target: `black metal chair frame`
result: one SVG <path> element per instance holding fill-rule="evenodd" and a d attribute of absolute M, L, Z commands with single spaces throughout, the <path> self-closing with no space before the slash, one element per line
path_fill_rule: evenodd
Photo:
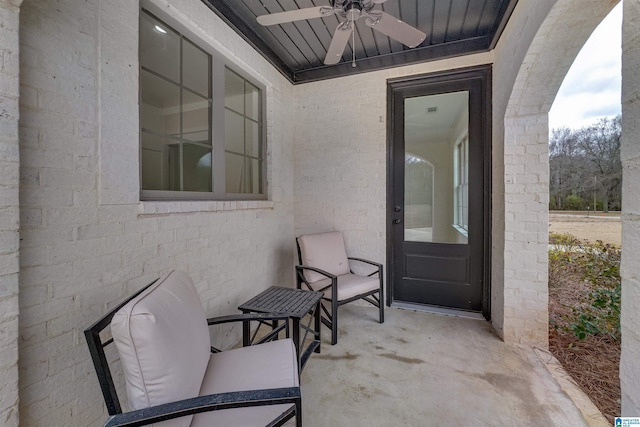
<path fill-rule="evenodd" d="M 379 289 L 367 292 L 342 301 L 338 301 L 337 276 L 318 268 L 310 266 L 306 266 L 302 264 L 302 258 L 300 246 L 298 239 L 296 238 L 297 251 L 299 264 L 295 266 L 296 272 L 296 286 L 300 290 L 303 282 L 309 290 L 324 292 L 331 287 L 331 299 L 323 297 L 322 301 L 330 304 L 330 311 L 323 303 L 321 306 L 324 313 L 322 317 L 322 323 L 332 331 L 331 344 L 333 345 L 337 344 L 338 327 L 337 316 L 338 308 L 343 305 L 361 299 L 366 301 L 379 309 L 379 323 L 384 323 L 384 304 L 382 303 L 383 289 L 383 265 L 366 259 L 355 257 L 348 257 L 348 260 L 367 264 L 376 267 L 376 271 L 372 272 L 368 277 L 378 274 L 379 282 Z M 313 289 L 304 275 L 305 270 L 313 271 L 331 279 L 331 284 L 319 289 Z M 351 268 L 350 273 L 355 274 Z"/>
<path fill-rule="evenodd" d="M 84 331 L 85 336 L 110 418 L 103 427 L 130 426 L 143 426 L 167 420 L 209 411 L 245 407 L 284 404 L 293 404 L 294 406 L 268 425 L 268 427 L 279 427 L 295 416 L 297 427 L 302 427 L 301 386 L 294 387 L 221 393 L 196 397 L 123 413 L 111 372 L 105 353 L 105 348 L 114 342 L 111 337 L 103 342 L 100 335 L 110 324 L 116 312 L 126 304 L 156 282 L 156 280 L 123 301 Z M 284 327 L 286 336 L 289 337 L 288 317 L 284 315 L 268 314 L 242 314 L 217 317 L 206 319 L 209 326 L 235 322 L 251 322 L 284 321 L 281 326 L 253 344 L 255 345 L 278 339 L 278 334 Z M 211 347 L 211 353 L 221 352 L 217 348 Z"/>

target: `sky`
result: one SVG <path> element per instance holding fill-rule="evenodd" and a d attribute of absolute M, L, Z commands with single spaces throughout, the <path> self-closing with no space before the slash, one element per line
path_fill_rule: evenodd
<path fill-rule="evenodd" d="M 622 1 L 610 13 L 595 30 L 578 55 L 563 82 L 549 114 L 549 129 L 564 127 L 576 129 L 590 125 L 605 117 L 614 117 L 621 113 L 621 39 Z"/>

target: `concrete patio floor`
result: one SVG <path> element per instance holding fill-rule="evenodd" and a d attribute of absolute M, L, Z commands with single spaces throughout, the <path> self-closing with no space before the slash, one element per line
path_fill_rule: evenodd
<path fill-rule="evenodd" d="M 602 426 L 610 425 L 580 390 L 572 382 L 549 353 L 540 350 L 505 344 L 496 335 L 487 321 L 393 308 L 385 309 L 385 323 L 378 324 L 376 308 L 351 304 L 339 308 L 339 341 L 334 347 L 329 344 L 330 331 L 323 327 L 322 354 L 313 354 L 302 374 L 303 416 L 304 427 L 337 426 Z"/>

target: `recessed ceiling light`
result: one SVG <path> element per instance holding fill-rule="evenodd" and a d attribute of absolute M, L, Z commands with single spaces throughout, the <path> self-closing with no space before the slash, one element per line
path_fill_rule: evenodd
<path fill-rule="evenodd" d="M 154 30 L 162 34 L 166 34 L 167 32 L 167 31 L 158 25 L 155 25 Z"/>

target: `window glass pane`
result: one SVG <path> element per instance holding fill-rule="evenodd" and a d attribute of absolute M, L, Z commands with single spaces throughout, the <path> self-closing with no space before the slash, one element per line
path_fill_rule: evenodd
<path fill-rule="evenodd" d="M 180 37 L 176 32 L 166 25 L 153 17 L 143 10 L 140 15 L 140 38 L 139 53 L 141 66 L 145 68 L 153 71 L 176 82 L 180 80 Z"/>
<path fill-rule="evenodd" d="M 261 157 L 260 142 L 260 127 L 257 123 L 247 119 L 245 121 L 245 145 L 246 155 L 256 157 Z"/>
<path fill-rule="evenodd" d="M 244 114 L 244 79 L 227 68 L 225 71 L 225 106 L 241 114 Z"/>
<path fill-rule="evenodd" d="M 259 116 L 260 108 L 260 92 L 258 88 L 247 82 L 246 81 L 245 106 L 245 115 L 250 118 L 256 121 L 260 120 Z"/>
<path fill-rule="evenodd" d="M 251 185 L 247 192 L 255 194 L 262 194 L 261 177 L 261 162 L 255 159 L 247 159 L 249 163 L 250 167 L 247 169 L 250 173 L 248 177 L 248 181 Z"/>
<path fill-rule="evenodd" d="M 141 152 L 142 174 L 142 189 L 163 190 L 168 188 L 168 162 L 167 141 L 159 137 L 143 133 L 141 134 L 142 142 Z"/>
<path fill-rule="evenodd" d="M 178 86 L 141 69 L 140 77 L 141 91 L 140 120 L 142 129 L 152 130 L 158 133 L 170 135 L 179 135 L 179 111 L 180 99 Z"/>
<path fill-rule="evenodd" d="M 211 115 L 210 106 L 210 101 L 187 90 L 183 90 L 183 109 L 182 137 L 187 140 L 200 142 L 207 144 L 212 144 L 209 138 L 210 122 Z"/>
<path fill-rule="evenodd" d="M 212 154 L 210 148 L 192 144 L 183 144 L 183 191 L 193 191 L 208 192 L 212 191 Z"/>
<path fill-rule="evenodd" d="M 141 158 L 142 186 L 143 190 L 179 190 L 179 146 L 175 141 L 150 134 L 142 131 L 141 136 L 142 143 L 141 150 Z"/>
<path fill-rule="evenodd" d="M 244 118 L 240 115 L 229 110 L 225 110 L 225 149 L 228 151 L 232 151 L 239 154 L 244 154 L 245 151 L 244 146 Z"/>
<path fill-rule="evenodd" d="M 266 191 L 263 180 L 266 165 L 263 159 L 265 148 L 262 99 L 263 91 L 240 75 L 228 68 L 225 59 L 220 59 L 226 71 L 214 77 L 212 65 L 214 58 L 197 39 L 191 40 L 167 25 L 159 18 L 141 9 L 139 43 L 140 65 L 140 167 L 142 198 L 168 197 L 156 191 L 183 191 L 211 193 L 213 197 L 224 197 L 225 193 L 236 194 L 262 194 Z M 226 185 L 213 189 L 213 171 L 215 167 L 224 169 Z M 225 94 L 216 100 L 212 98 L 214 84 L 224 84 Z M 215 125 L 224 129 L 224 138 L 214 142 L 212 138 Z M 226 155 L 212 158 L 214 150 L 223 150 Z M 224 116 L 212 116 L 219 108 L 224 109 Z M 175 198 L 203 197 L 200 195 L 184 195 Z M 215 77 L 223 82 L 214 82 Z"/>
<path fill-rule="evenodd" d="M 225 153 L 225 171 L 226 193 L 243 193 L 242 189 L 244 184 L 243 180 L 244 170 L 244 156 L 237 155 L 229 153 Z"/>
<path fill-rule="evenodd" d="M 203 96 L 208 98 L 210 93 L 210 55 L 200 49 L 194 45 L 188 40 L 184 38 L 183 43 L 183 84 L 189 88 Z"/>

